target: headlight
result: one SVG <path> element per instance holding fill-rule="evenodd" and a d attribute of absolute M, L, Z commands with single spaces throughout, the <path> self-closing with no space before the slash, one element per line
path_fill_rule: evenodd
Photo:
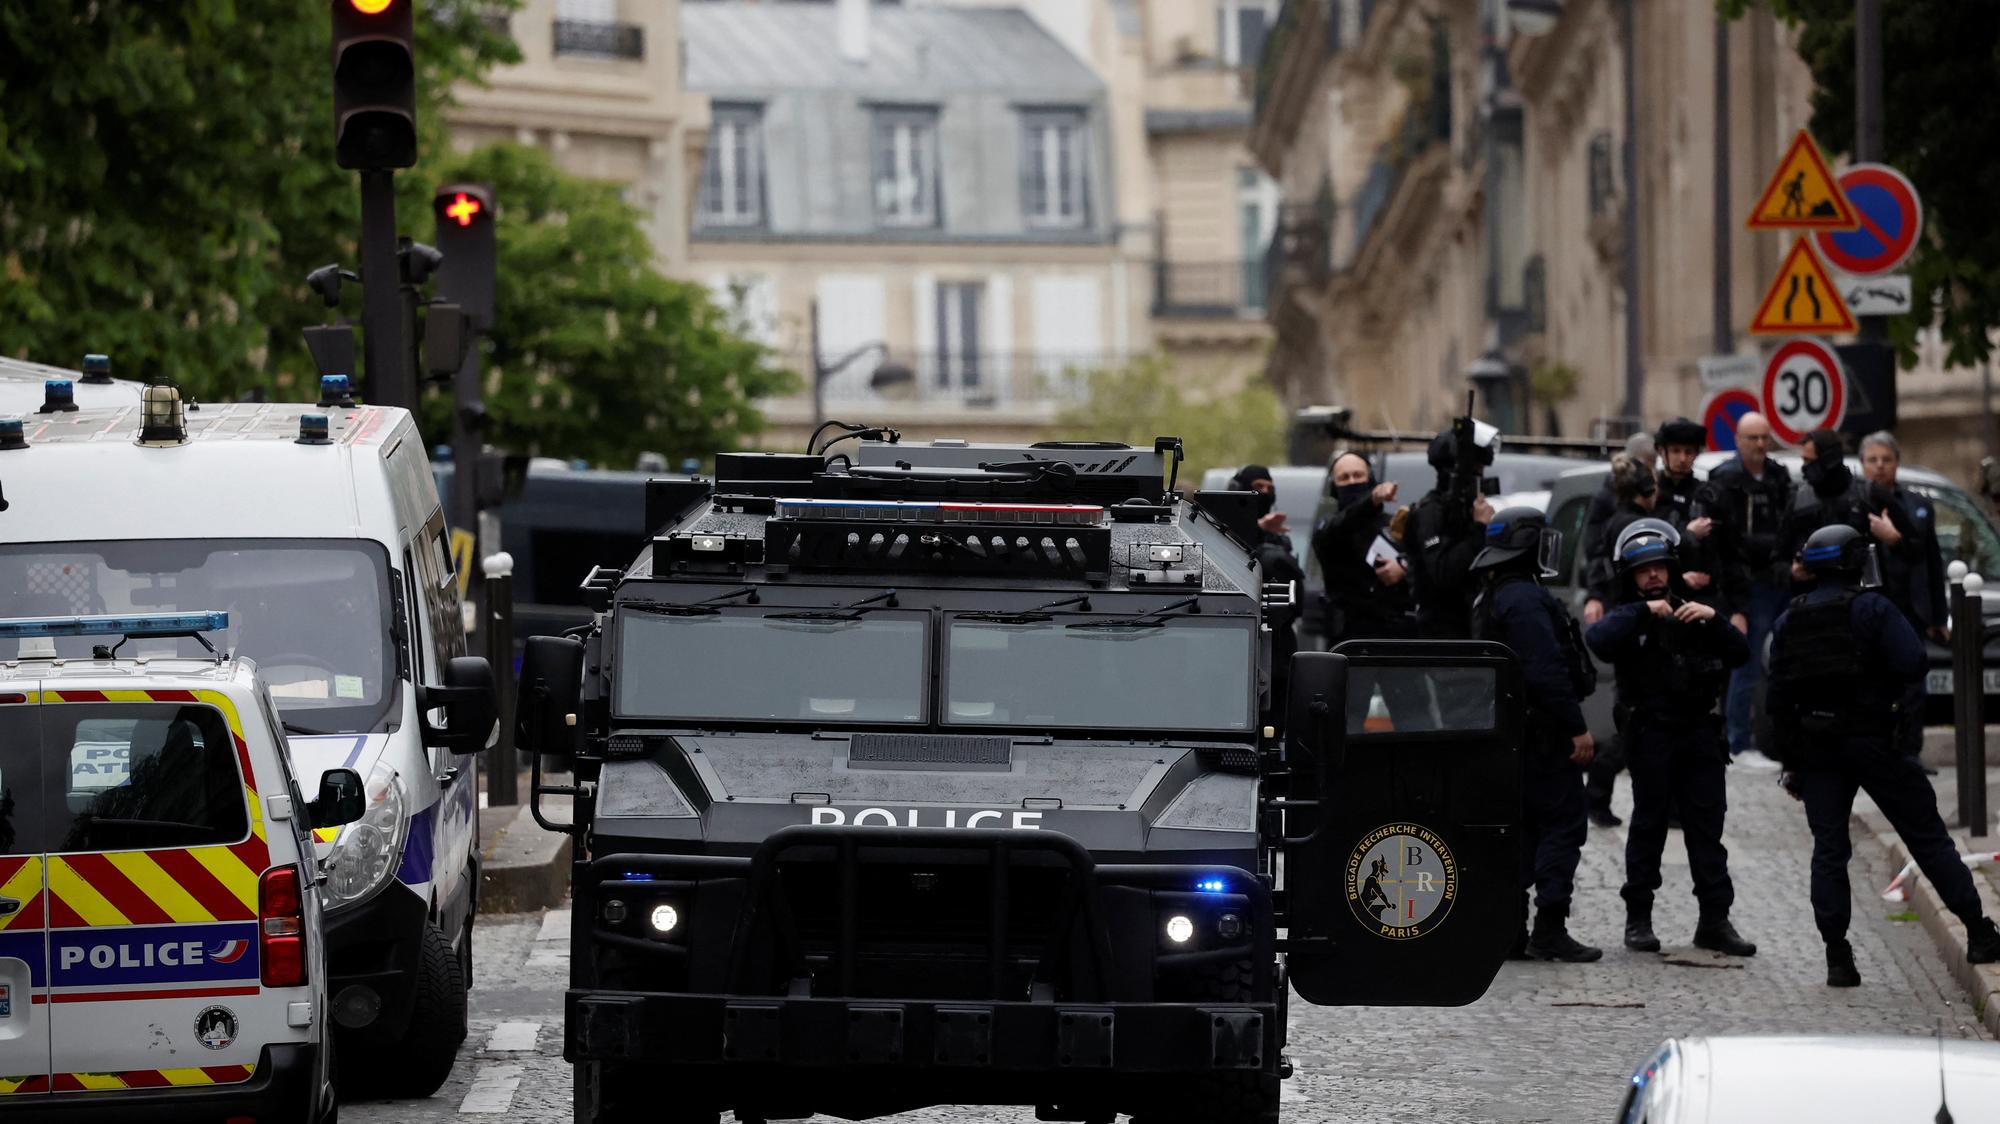
<path fill-rule="evenodd" d="M 1189 942 L 1195 933 L 1192 919 L 1185 915 L 1177 914 L 1168 918 L 1165 924 L 1165 935 L 1173 945 L 1183 945 Z"/>
<path fill-rule="evenodd" d="M 672 905 L 663 903 L 655 906 L 650 912 L 650 923 L 655 932 L 662 935 L 670 933 L 678 926 L 680 919 L 679 911 Z"/>
<path fill-rule="evenodd" d="M 334 908 L 353 904 L 371 895 L 389 880 L 398 865 L 406 822 L 404 814 L 405 800 L 397 772 L 387 764 L 378 762 L 365 784 L 367 805 L 362 818 L 343 827 L 322 867 L 326 877 L 323 892 L 328 906 Z"/>

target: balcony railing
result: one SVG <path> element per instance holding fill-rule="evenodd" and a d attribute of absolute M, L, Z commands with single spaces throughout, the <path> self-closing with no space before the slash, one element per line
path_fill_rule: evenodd
<path fill-rule="evenodd" d="M 918 408 L 935 408 L 1003 411 L 1075 405 L 1086 399 L 1091 374 L 1123 365 L 1127 357 L 1107 352 L 1008 352 L 946 353 L 897 349 L 889 357 L 914 371 L 914 380 L 899 387 L 877 389 L 872 378 L 883 360 L 871 353 L 828 376 L 823 396 L 828 407 L 845 406 L 913 404 Z M 810 355 L 802 352 L 780 356 L 789 368 L 806 374 L 814 368 Z M 797 396 L 802 399 L 809 396 L 809 386 Z"/>
<path fill-rule="evenodd" d="M 1288 204 L 1281 207 L 1278 222 L 1263 262 L 1264 295 L 1267 303 L 1277 298 L 1287 284 L 1324 285 L 1331 277 L 1330 241 L 1332 205 L 1330 199 L 1314 204 Z"/>
<path fill-rule="evenodd" d="M 1153 311 L 1155 316 L 1220 318 L 1241 317 L 1259 318 L 1266 305 L 1268 292 L 1263 261 L 1254 259 L 1228 262 L 1189 262 L 1159 261 L 1155 263 L 1156 292 Z"/>
<path fill-rule="evenodd" d="M 642 27 L 634 24 L 588 20 L 559 20 L 553 22 L 553 53 L 557 55 L 580 55 L 637 60 L 644 57 L 644 36 Z"/>

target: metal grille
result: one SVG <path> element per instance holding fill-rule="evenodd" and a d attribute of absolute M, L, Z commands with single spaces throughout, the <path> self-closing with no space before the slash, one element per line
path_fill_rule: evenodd
<path fill-rule="evenodd" d="M 52 559 L 28 563 L 26 567 L 26 593 L 36 599 L 38 613 L 51 613 L 62 611 L 73 613 L 86 613 L 102 611 L 96 595 L 95 562 L 82 559 Z"/>
<path fill-rule="evenodd" d="M 1005 736 L 956 736 L 864 733 L 855 735 L 850 744 L 850 760 L 855 762 L 924 764 L 966 766 L 1007 766 L 1011 764 L 1011 739 Z"/>

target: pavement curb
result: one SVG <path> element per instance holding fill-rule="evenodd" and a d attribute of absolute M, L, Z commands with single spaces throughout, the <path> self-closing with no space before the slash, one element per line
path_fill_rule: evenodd
<path fill-rule="evenodd" d="M 571 860 L 571 836 L 545 830 L 536 822 L 529 805 L 484 809 L 481 814 L 486 823 L 481 846 L 481 883 L 479 908 L 482 913 L 532 913 L 559 905 L 568 897 Z M 545 812 L 558 822 L 566 818 L 567 807 L 555 807 L 555 800 L 545 800 Z"/>
<path fill-rule="evenodd" d="M 1926 764 L 1937 769 L 1950 769 L 1956 766 L 1956 731 L 1951 725 L 1925 727 L 1920 758 Z M 2000 725 L 1986 725 L 1984 740 L 1984 764 L 1990 767 L 2000 765 Z"/>
<path fill-rule="evenodd" d="M 1909 907 L 1915 911 L 1955 980 L 1964 988 L 1975 1016 L 1990 1035 L 2000 1039 L 2000 964 L 1974 965 L 1966 959 L 1966 933 L 1962 924 L 1942 903 L 1929 879 L 1917 875 L 1912 879 Z M 1912 859 L 1901 839 L 1878 811 L 1856 811 L 1853 818 L 1890 857 L 1898 870 Z M 1980 894 L 1986 916 L 2000 918 L 2000 894 L 1984 868 L 1973 869 L 1973 881 Z M 1952 838 L 1961 854 L 1974 850 L 1964 832 L 1953 831 Z M 1873 887 L 1870 894 L 1879 895 L 1881 887 Z"/>

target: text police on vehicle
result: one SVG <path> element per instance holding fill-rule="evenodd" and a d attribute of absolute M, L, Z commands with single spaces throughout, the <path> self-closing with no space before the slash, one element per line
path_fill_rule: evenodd
<path fill-rule="evenodd" d="M 317 1121 L 333 1119 L 326 954 L 320 935 L 321 895 L 309 832 L 348 824 L 362 814 L 362 778 L 349 768 L 327 770 L 311 803 L 299 793 L 269 692 L 247 659 L 180 657 L 179 641 L 205 646 L 229 627 L 226 612 L 0 620 L 0 883 L 0 1115 L 9 1121 L 198 1118 Z M 57 638 L 81 638 L 92 646 L 86 658 L 59 658 Z"/>
<path fill-rule="evenodd" d="M 576 760 L 574 913 L 565 1054 L 577 1065 L 577 1119 L 598 1122 L 835 1114 L 862 1119 L 940 1102 L 1036 1104 L 1044 1118 L 1224 1122 L 1276 1118 L 1289 982 L 1312 1003 L 1462 1004 L 1482 995 L 1508 948 L 1517 840 L 1519 688 L 1506 650 L 1478 643 L 1376 643 L 1295 658 L 1285 737 L 1256 725 L 1272 676 L 1266 609 L 1290 595 L 1255 569 L 1255 498 L 1246 493 L 1174 494 L 1180 445 L 895 443 L 892 435 L 828 454 L 723 454 L 710 481 L 649 484 L 650 545 L 624 571 L 599 567 L 584 584 L 600 615 L 584 638 L 531 638 L 521 674 L 521 744 Z M 1393 729 L 1362 723 L 1379 694 L 1398 700 Z M 1439 673 L 1467 699 L 1439 707 Z"/>
<path fill-rule="evenodd" d="M 0 514 L 0 584 L 24 613 L 61 614 L 225 610 L 229 617 L 214 643 L 254 660 L 288 738 L 290 761 L 309 788 L 330 769 L 349 769 L 363 777 L 364 813 L 353 823 L 316 829 L 311 843 L 323 866 L 332 1019 L 341 1041 L 343 1087 L 404 1096 L 428 1095 L 446 1080 L 467 1028 L 465 999 L 479 877 L 474 822 L 477 756 L 494 730 L 491 673 L 483 659 L 468 656 L 443 512 L 415 423 L 407 411 L 355 404 L 345 375 L 325 378 L 319 405 L 240 403 L 194 407 L 165 382 L 146 386 L 138 404 L 27 415 L 17 445 L 0 449 L 8 504 Z M 91 655 L 90 638 L 57 636 L 56 652 L 72 661 Z M 161 641 L 180 656 L 200 652 L 192 639 Z"/>

